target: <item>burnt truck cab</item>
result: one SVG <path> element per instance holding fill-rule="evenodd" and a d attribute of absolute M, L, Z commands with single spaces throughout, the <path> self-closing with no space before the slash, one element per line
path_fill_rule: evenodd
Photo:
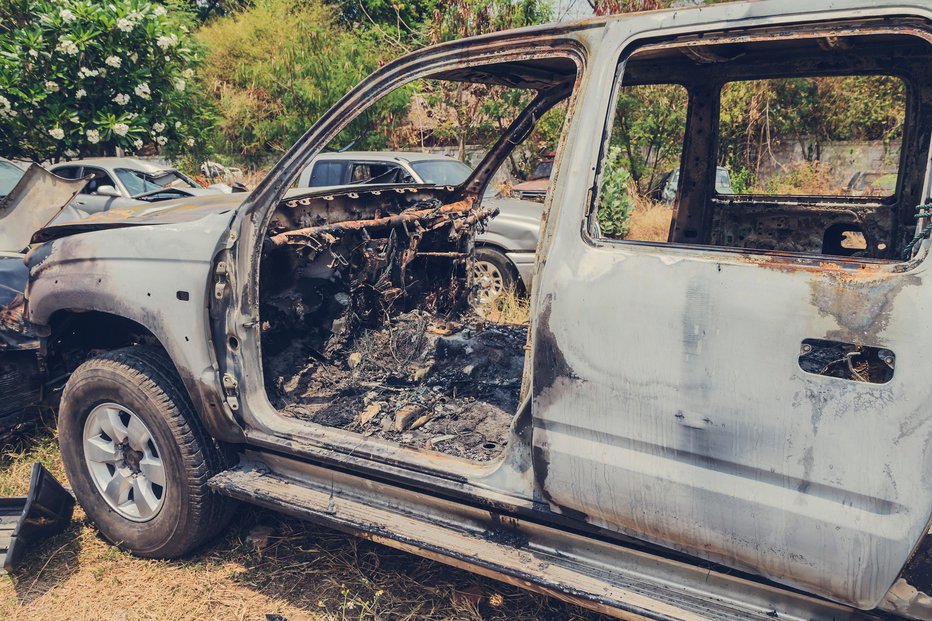
<path fill-rule="evenodd" d="M 40 334 L 49 365 L 67 375 L 59 418 L 61 453 L 77 498 L 105 536 L 144 556 L 169 557 L 186 553 L 219 531 L 229 517 L 228 498 L 259 504 L 625 618 L 676 619 L 870 619 L 888 615 L 932 619 L 928 536 L 932 511 L 932 421 L 924 328 L 932 308 L 932 288 L 924 284 L 929 258 L 929 168 L 932 115 L 932 11 L 926 2 L 789 0 L 718 5 L 531 28 L 445 43 L 401 58 L 380 69 L 337 103 L 242 202 L 226 197 L 184 200 L 105 214 L 39 231 L 29 260 L 26 317 Z M 902 83 L 903 111 L 895 191 L 886 196 L 760 191 L 717 194 L 724 92 L 737 81 L 891 76 Z M 520 88 L 532 95 L 469 178 L 458 187 L 400 184 L 318 190 L 288 189 L 310 160 L 369 106 L 397 88 L 428 78 L 478 89 Z M 561 105 L 566 117 L 545 204 L 528 325 L 506 324 L 475 316 L 468 302 L 475 235 L 493 215 L 481 199 L 492 175 L 544 114 Z M 667 90 L 679 88 L 684 108 L 677 196 L 660 240 L 609 234 L 609 162 L 625 89 Z M 835 235 L 860 241 L 856 252 L 840 251 Z"/>

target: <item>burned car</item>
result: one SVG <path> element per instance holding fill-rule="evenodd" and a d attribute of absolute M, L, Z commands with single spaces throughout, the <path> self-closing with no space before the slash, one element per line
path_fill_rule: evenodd
<path fill-rule="evenodd" d="M 629 619 L 817 619 L 932 618 L 929 564 L 932 470 L 923 320 L 930 305 L 925 273 L 929 260 L 928 166 L 932 117 L 932 12 L 925 2 L 788 0 L 718 5 L 531 28 L 445 43 L 387 63 L 322 117 L 243 203 L 219 196 L 136 207 L 42 229 L 33 237 L 25 318 L 39 337 L 51 376 L 66 376 L 58 419 L 61 453 L 74 493 L 102 534 L 142 557 L 182 556 L 220 531 L 231 516 L 230 498 L 264 506 Z M 736 81 L 890 77 L 903 83 L 896 187 L 887 197 L 810 193 L 718 194 L 715 189 L 723 92 Z M 402 184 L 288 190 L 301 170 L 373 102 L 415 80 L 430 78 L 475 89 L 520 88 L 533 94 L 466 181 L 454 186 Z M 475 235 L 491 215 L 482 197 L 493 174 L 544 113 L 561 103 L 568 110 L 545 206 L 528 326 L 476 317 L 469 303 Z M 625 119 L 615 103 L 624 90 L 662 86 L 685 92 L 678 193 L 665 242 L 609 233 L 612 194 L 602 185 L 617 123 Z M 839 252 L 834 238 L 849 231 L 864 235 L 858 256 Z"/>
<path fill-rule="evenodd" d="M 36 230 L 54 222 L 70 221 L 84 215 L 67 206 L 83 185 L 83 181 L 72 181 L 55 176 L 35 164 L 24 170 L 0 157 L 0 394 L 4 395 L 0 409 L 0 438 L 5 436 L 34 417 L 36 408 L 55 399 L 49 392 L 48 378 L 41 355 L 39 335 L 33 331 L 24 316 L 24 293 L 29 273 L 25 260 L 31 237 Z"/>

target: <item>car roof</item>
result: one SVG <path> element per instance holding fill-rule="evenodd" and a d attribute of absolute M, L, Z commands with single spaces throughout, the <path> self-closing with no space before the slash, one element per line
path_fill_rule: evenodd
<path fill-rule="evenodd" d="M 375 161 L 408 162 L 429 161 L 460 161 L 455 159 L 441 154 L 417 152 L 393 151 L 348 151 L 344 152 L 325 152 L 317 155 L 313 161 L 326 160 L 352 160 Z"/>
<path fill-rule="evenodd" d="M 98 167 L 108 169 L 125 168 L 150 173 L 154 173 L 166 170 L 168 167 L 162 166 L 150 161 L 129 157 L 102 157 L 98 158 L 90 158 L 74 160 L 57 164 L 51 167 L 52 170 L 67 166 L 87 166 Z"/>

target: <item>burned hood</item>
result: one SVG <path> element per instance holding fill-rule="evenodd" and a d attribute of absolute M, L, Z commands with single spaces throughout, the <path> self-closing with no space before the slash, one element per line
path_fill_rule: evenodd
<path fill-rule="evenodd" d="M 186 198 L 156 203 L 143 203 L 129 207 L 104 211 L 79 220 L 48 226 L 36 232 L 32 237 L 32 243 L 41 243 L 84 232 L 143 226 L 179 224 L 199 220 L 215 214 L 230 212 L 237 209 L 247 194 L 239 193 Z"/>
<path fill-rule="evenodd" d="M 72 180 L 59 177 L 37 165 L 33 164 L 6 197 L 0 198 L 0 251 L 19 252 L 27 247 L 34 232 L 52 221 L 72 200 L 86 184 L 86 179 Z"/>

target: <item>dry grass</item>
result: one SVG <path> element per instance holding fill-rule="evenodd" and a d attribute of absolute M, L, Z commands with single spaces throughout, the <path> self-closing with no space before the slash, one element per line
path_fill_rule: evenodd
<path fill-rule="evenodd" d="M 527 297 L 520 294 L 513 288 L 506 293 L 475 307 L 476 312 L 483 318 L 494 322 L 515 325 L 528 325 L 530 318 L 530 303 Z"/>
<path fill-rule="evenodd" d="M 356 538 L 245 506 L 227 533 L 219 541 L 194 556 L 178 561 L 156 561 L 134 558 L 102 540 L 79 509 L 69 530 L 42 543 L 30 553 L 30 562 L 13 576 L 0 577 L 0 619 L 12 621 L 27 620 L 185 621 L 224 620 L 402 620 L 501 620 L 526 621 L 548 619 L 597 621 L 604 617 L 452 568 Z M 30 463 L 39 459 L 64 481 L 53 430 L 43 430 L 31 437 L 20 439 L 15 447 L 6 447 L 0 462 L 0 493 L 6 495 L 26 492 Z M 246 543 L 247 535 L 257 525 L 269 525 L 273 532 L 269 545 L 259 552 Z"/>
<path fill-rule="evenodd" d="M 636 203 L 629 222 L 629 231 L 625 239 L 633 241 L 658 242 L 667 242 L 673 216 L 673 208 L 662 203 L 657 203 L 636 194 Z"/>

